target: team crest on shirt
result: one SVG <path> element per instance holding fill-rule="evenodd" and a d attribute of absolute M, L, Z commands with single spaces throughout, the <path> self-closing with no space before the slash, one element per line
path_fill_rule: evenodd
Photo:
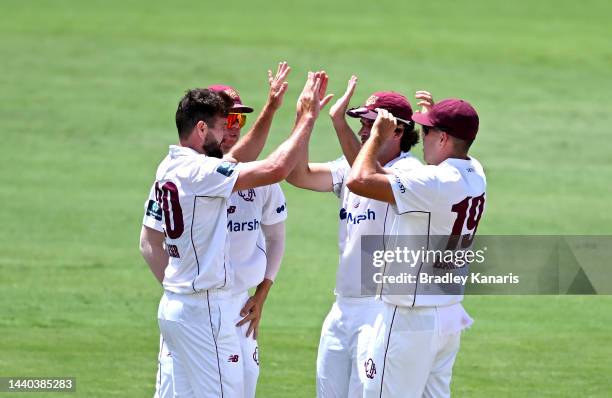
<path fill-rule="evenodd" d="M 251 189 L 244 191 L 245 190 L 238 191 L 238 195 L 244 200 L 248 202 L 253 202 L 256 195 L 255 190 L 251 188 Z"/>
<path fill-rule="evenodd" d="M 376 374 L 376 367 L 374 362 L 372 358 L 369 358 L 364 364 L 366 377 L 370 379 L 373 379 L 375 374 Z"/>
<path fill-rule="evenodd" d="M 360 205 L 360 199 L 358 198 L 356 198 L 353 204 L 354 209 L 355 208 L 358 208 Z"/>
<path fill-rule="evenodd" d="M 366 107 L 369 106 L 373 105 L 378 101 L 379 97 L 375 95 L 372 95 L 366 100 L 365 105 Z"/>

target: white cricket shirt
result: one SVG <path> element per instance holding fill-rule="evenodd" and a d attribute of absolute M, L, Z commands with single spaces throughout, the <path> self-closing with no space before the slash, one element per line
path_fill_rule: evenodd
<path fill-rule="evenodd" d="M 473 157 L 468 160 L 453 158 L 449 158 L 437 166 L 429 165 L 410 170 L 394 169 L 393 174 L 388 176 L 392 188 L 396 203 L 393 207 L 397 215 L 391 226 L 390 235 L 406 235 L 426 237 L 424 241 L 429 241 L 428 237 L 453 235 L 460 236 L 457 242 L 463 248 L 470 244 L 475 234 L 485 207 L 486 191 L 486 178 L 481 164 Z M 413 285 L 414 290 L 409 294 L 385 294 L 387 285 L 383 285 L 382 295 L 384 300 L 394 305 L 407 306 L 444 306 L 460 302 L 463 295 L 443 295 L 421 294 L 423 286 L 417 283 Z M 433 267 L 433 264 L 424 264 L 425 267 Z M 392 270 L 386 269 L 391 274 Z"/>
<path fill-rule="evenodd" d="M 230 198 L 227 210 L 227 228 L 230 238 L 230 263 L 234 270 L 235 282 L 232 288 L 232 293 L 241 293 L 261 283 L 264 278 L 267 264 L 265 240 L 261 225 L 271 225 L 287 220 L 287 207 L 285 198 L 279 184 L 274 184 L 233 193 Z"/>
<path fill-rule="evenodd" d="M 228 263 L 229 245 L 227 226 L 227 209 L 228 201 L 238 176 L 240 165 L 200 154 L 190 148 L 174 145 L 169 148 L 169 153 L 158 167 L 155 182 L 145 207 L 144 225 L 165 232 L 167 249 L 169 254 L 169 263 L 165 271 L 163 285 L 166 290 L 180 294 L 188 294 L 210 289 L 228 289 L 232 286 L 234 275 Z"/>
<path fill-rule="evenodd" d="M 361 276 L 361 235 L 381 235 L 390 234 L 390 223 L 395 215 L 389 204 L 372 199 L 359 196 L 351 192 L 346 186 L 346 181 L 350 172 L 350 167 L 345 158 L 342 157 L 334 161 L 328 163 L 331 170 L 334 187 L 334 193 L 340 198 L 339 227 L 338 233 L 339 255 L 339 263 L 337 271 L 335 293 L 340 296 L 347 297 L 362 297 Z M 403 152 L 400 156 L 386 164 L 385 168 L 396 170 L 408 171 L 422 166 L 421 162 L 409 152 Z"/>

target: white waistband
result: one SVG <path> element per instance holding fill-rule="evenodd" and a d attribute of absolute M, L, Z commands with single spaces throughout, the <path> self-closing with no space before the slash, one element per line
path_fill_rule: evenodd
<path fill-rule="evenodd" d="M 221 289 L 210 289 L 197 292 L 190 294 L 180 294 L 172 292 L 166 290 L 164 293 L 167 297 L 172 298 L 178 298 L 188 300 L 194 300 L 198 301 L 203 300 L 220 300 L 232 298 L 232 294 L 229 290 Z"/>
<path fill-rule="evenodd" d="M 336 298 L 336 302 L 340 304 L 344 304 L 353 305 L 357 304 L 362 305 L 377 305 L 382 306 L 383 302 L 374 296 L 356 297 L 349 297 L 337 295 Z"/>

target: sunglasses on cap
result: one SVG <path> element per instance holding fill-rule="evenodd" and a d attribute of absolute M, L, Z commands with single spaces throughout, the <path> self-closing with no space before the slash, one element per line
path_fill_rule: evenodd
<path fill-rule="evenodd" d="M 246 122 L 246 115 L 242 113 L 229 113 L 226 120 L 227 121 L 226 126 L 229 130 L 231 128 L 238 122 L 240 128 L 244 127 L 244 126 Z"/>

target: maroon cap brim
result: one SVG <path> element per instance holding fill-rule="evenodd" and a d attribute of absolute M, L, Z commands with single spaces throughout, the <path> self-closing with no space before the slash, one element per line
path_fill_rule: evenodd
<path fill-rule="evenodd" d="M 358 107 L 360 108 L 355 108 L 347 110 L 347 115 L 354 118 L 363 118 L 371 120 L 376 120 L 378 113 L 365 107 Z"/>
<path fill-rule="evenodd" d="M 419 124 L 424 125 L 430 127 L 434 127 L 434 123 L 430 120 L 429 115 L 428 113 L 416 112 L 411 117 L 413 121 Z"/>
<path fill-rule="evenodd" d="M 255 110 L 253 108 L 239 104 L 235 104 L 232 108 L 232 110 L 242 113 L 251 113 Z"/>

